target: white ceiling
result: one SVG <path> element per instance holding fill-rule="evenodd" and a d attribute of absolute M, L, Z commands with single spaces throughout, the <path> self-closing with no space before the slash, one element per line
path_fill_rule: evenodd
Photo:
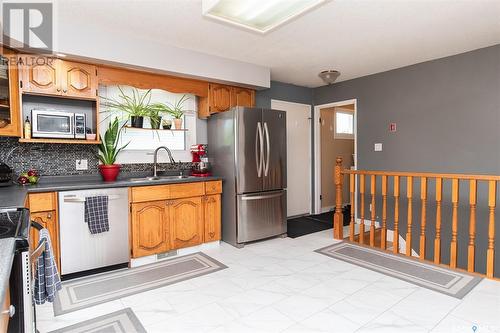
<path fill-rule="evenodd" d="M 500 0 L 332 0 L 266 35 L 253 33 L 201 17 L 201 0 L 120 0 L 88 0 L 84 1 L 59 0 L 56 8 L 57 16 L 74 19 L 75 24 L 101 26 L 117 34 L 127 34 L 139 37 L 146 43 L 158 43 L 187 49 L 269 67 L 273 80 L 313 87 L 323 85 L 317 74 L 324 69 L 335 69 L 341 72 L 338 81 L 346 80 L 451 55 L 500 43 Z M 141 48 L 140 44 L 130 47 Z"/>

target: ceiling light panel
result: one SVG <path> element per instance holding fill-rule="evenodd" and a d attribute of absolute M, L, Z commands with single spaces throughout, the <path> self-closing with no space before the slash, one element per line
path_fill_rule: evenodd
<path fill-rule="evenodd" d="M 203 15 L 212 18 L 242 27 L 261 33 L 266 33 L 299 15 L 327 1 L 325 0 L 203 0 Z"/>

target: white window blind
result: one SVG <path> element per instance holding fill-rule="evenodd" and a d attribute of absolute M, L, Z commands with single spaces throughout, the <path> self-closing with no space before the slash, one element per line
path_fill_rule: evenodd
<path fill-rule="evenodd" d="M 352 112 L 345 111 L 341 111 L 337 110 L 335 113 L 335 138 L 344 139 L 354 139 L 354 117 Z"/>

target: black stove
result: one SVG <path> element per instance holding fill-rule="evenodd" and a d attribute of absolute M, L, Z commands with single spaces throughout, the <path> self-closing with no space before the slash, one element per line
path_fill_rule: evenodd
<path fill-rule="evenodd" d="M 27 239 L 29 230 L 29 210 L 25 208 L 4 208 L 0 210 L 0 238 L 6 238 Z"/>

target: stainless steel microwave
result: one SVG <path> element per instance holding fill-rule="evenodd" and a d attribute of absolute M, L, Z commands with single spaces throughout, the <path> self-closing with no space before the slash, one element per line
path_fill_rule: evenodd
<path fill-rule="evenodd" d="M 31 111 L 32 127 L 32 138 L 56 138 L 79 139 L 86 139 L 86 115 L 81 113 L 74 113 L 51 110 L 44 110 L 34 109 Z"/>

